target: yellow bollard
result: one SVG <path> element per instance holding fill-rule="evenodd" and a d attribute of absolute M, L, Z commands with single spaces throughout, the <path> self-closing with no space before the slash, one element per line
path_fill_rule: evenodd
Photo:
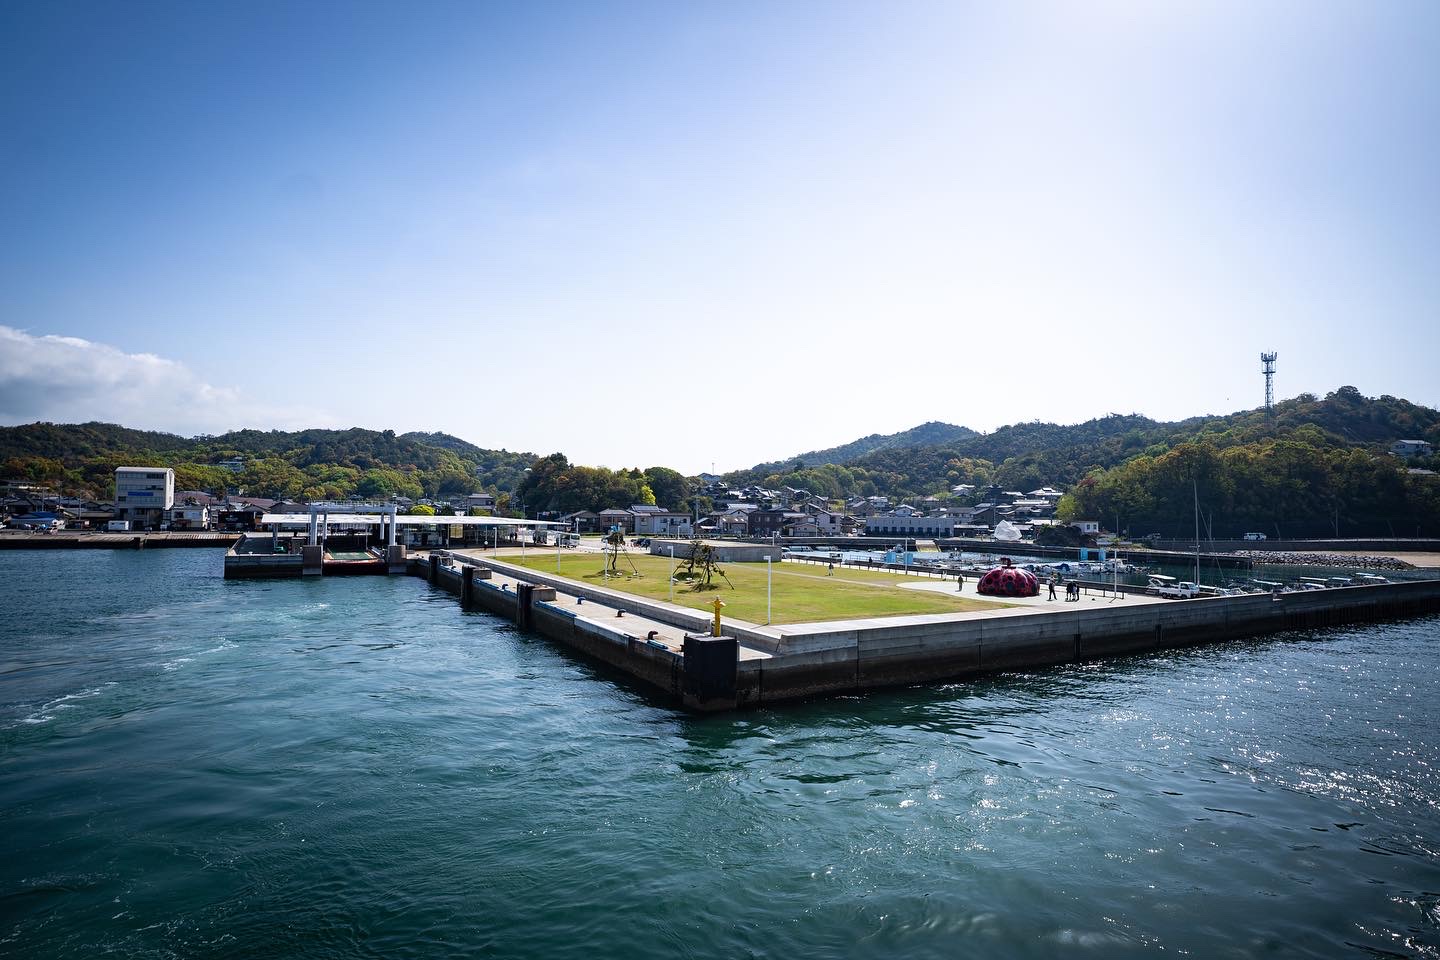
<path fill-rule="evenodd" d="M 726 605 L 720 598 L 715 598 L 712 602 L 714 609 L 714 614 L 712 630 L 712 636 L 717 637 L 721 637 L 721 609 Z"/>

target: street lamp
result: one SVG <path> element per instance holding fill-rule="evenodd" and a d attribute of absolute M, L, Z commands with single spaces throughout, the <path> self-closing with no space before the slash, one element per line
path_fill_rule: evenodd
<path fill-rule="evenodd" d="M 766 555 L 767 569 L 767 612 L 766 625 L 771 624 L 772 614 L 772 590 L 773 562 L 772 556 Z"/>

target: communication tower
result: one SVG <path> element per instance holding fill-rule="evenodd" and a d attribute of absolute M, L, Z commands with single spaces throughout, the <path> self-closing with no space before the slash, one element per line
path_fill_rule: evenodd
<path fill-rule="evenodd" d="M 1275 369 L 1275 364 L 1278 354 L 1274 352 L 1268 353 L 1262 353 L 1260 357 L 1265 380 L 1265 408 L 1267 412 L 1271 412 L 1273 405 L 1273 380 Z"/>

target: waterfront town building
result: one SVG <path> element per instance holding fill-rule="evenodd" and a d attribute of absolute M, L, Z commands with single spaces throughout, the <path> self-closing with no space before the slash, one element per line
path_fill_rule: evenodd
<path fill-rule="evenodd" d="M 174 507 L 175 474 L 173 469 L 160 467 L 120 467 L 116 469 L 115 479 L 117 518 L 131 522 L 133 528 L 139 530 L 157 529 L 167 521 L 166 513 Z"/>
<path fill-rule="evenodd" d="M 495 495 L 481 492 L 469 494 L 464 500 L 463 507 L 467 510 L 483 510 L 487 512 L 493 512 L 496 506 L 496 500 Z M 460 504 L 453 504 L 460 507 Z"/>
<path fill-rule="evenodd" d="M 912 514 L 897 514 L 871 516 L 865 519 L 865 535 L 870 536 L 937 537 L 953 537 L 956 519 L 950 516 L 920 516 Z"/>
<path fill-rule="evenodd" d="M 208 504 L 186 503 L 174 507 L 167 512 L 167 519 L 172 530 L 206 530 L 210 528 L 211 514 L 211 509 Z"/>
<path fill-rule="evenodd" d="M 689 536 L 691 529 L 691 519 L 688 514 L 669 511 L 656 506 L 644 505 L 633 505 L 629 511 L 634 515 L 633 532 L 638 535 L 647 536 Z"/>

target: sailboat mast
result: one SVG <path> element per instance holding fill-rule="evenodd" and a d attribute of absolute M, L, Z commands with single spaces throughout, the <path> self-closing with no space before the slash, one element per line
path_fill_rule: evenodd
<path fill-rule="evenodd" d="M 1194 497 L 1194 513 L 1195 535 L 1196 550 L 1195 561 L 1195 582 L 1198 586 L 1200 579 L 1200 545 L 1198 515 L 1198 480 L 1192 476 L 1192 489 Z"/>

